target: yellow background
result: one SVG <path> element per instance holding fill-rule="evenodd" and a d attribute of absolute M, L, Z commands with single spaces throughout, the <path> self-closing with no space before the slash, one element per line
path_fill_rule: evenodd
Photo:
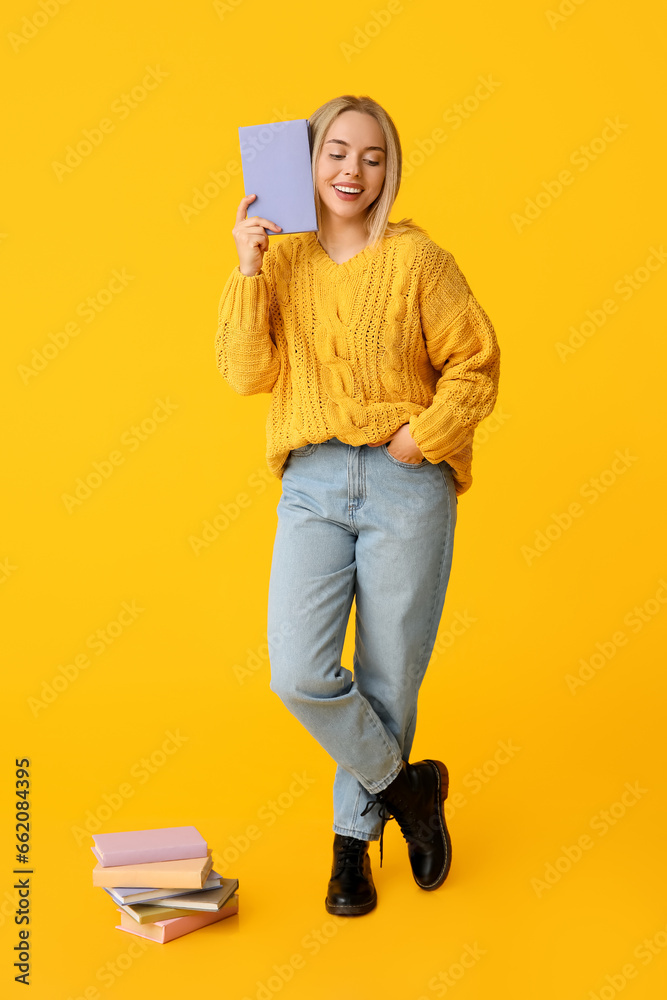
<path fill-rule="evenodd" d="M 14 758 L 32 759 L 32 998 L 216 996 L 220 997 L 423 998 L 658 998 L 666 980 L 664 658 L 667 563 L 664 544 L 664 267 L 650 254 L 666 240 L 662 4 L 562 3 L 562 20 L 550 22 L 548 1 L 463 5 L 421 0 L 361 5 L 162 3 L 46 3 L 11 1 L 2 14 L 5 174 L 0 250 L 5 277 L 2 583 L 5 723 L 2 728 L 1 989 L 23 996 L 13 977 Z M 401 135 L 407 171 L 391 219 L 409 215 L 453 254 L 495 326 L 503 354 L 497 412 L 478 428 L 471 491 L 460 498 L 453 569 L 436 649 L 423 686 L 413 759 L 441 756 L 451 770 L 450 824 L 454 861 L 447 884 L 433 894 L 415 887 L 397 824 L 387 826 L 384 867 L 371 848 L 379 907 L 365 918 L 331 920 L 323 905 L 330 864 L 333 762 L 267 688 L 266 596 L 280 484 L 264 466 L 266 396 L 236 397 L 215 369 L 213 346 L 220 291 L 237 260 L 231 230 L 243 194 L 237 126 L 310 116 L 326 100 L 343 93 L 368 94 L 389 110 Z M 169 944 L 132 950 L 109 896 L 91 885 L 90 819 L 103 831 L 195 824 L 213 848 L 219 871 L 240 878 L 240 915 Z M 120 463 L 70 512 L 62 498 L 116 450 Z M 556 348 L 610 299 L 615 310 L 562 361 Z M 113 125 L 70 171 L 53 167 L 106 117 Z M 73 321 L 80 331 L 31 376 L 23 370 Z M 100 654 L 89 639 L 118 619 L 124 602 L 138 610 Z M 44 695 L 82 653 L 90 660 L 45 703 Z M 230 179 L 188 212 L 212 174 L 231 170 Z M 192 540 L 220 513 L 218 534 L 196 554 Z M 151 89 L 122 104 L 151 68 Z M 567 682 L 595 657 L 585 684 Z M 105 299 L 115 269 L 127 283 Z M 516 223 L 541 192 L 532 222 Z M 88 297 L 105 306 L 86 322 Z M 567 169 L 572 180 L 557 193 L 557 177 Z M 353 635 L 349 629 L 344 662 L 351 664 Z"/>

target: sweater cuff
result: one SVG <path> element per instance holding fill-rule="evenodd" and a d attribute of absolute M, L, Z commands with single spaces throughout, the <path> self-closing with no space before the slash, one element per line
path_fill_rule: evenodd
<path fill-rule="evenodd" d="M 448 460 L 448 457 L 456 454 L 469 443 L 471 436 L 471 429 L 461 426 L 454 414 L 447 410 L 444 406 L 440 406 L 436 415 L 426 410 L 417 415 L 412 415 L 409 419 L 409 429 L 412 437 L 426 459 L 433 464 Z"/>
<path fill-rule="evenodd" d="M 247 276 L 242 273 L 238 264 L 230 274 L 221 295 L 219 310 L 219 321 L 226 321 L 233 329 L 257 332 L 268 330 L 268 313 L 270 302 L 270 292 L 265 274 L 261 271 L 253 276 Z"/>

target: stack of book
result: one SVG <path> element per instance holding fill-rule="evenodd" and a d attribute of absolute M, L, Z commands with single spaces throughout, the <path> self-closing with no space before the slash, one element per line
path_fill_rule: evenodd
<path fill-rule="evenodd" d="M 238 879 L 224 878 L 213 871 L 211 851 L 195 827 L 186 826 L 100 834 L 93 835 L 94 845 L 91 849 L 99 862 L 93 870 L 93 886 L 104 888 L 118 905 L 121 920 L 118 929 L 163 943 L 238 913 Z"/>

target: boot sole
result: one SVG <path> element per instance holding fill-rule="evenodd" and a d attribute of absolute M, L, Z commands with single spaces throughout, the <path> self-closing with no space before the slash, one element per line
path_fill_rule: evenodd
<path fill-rule="evenodd" d="M 328 913 L 335 915 L 350 916 L 362 915 L 368 913 L 376 907 L 377 903 L 377 894 L 374 898 L 366 903 L 353 905 L 331 904 L 325 897 L 325 907 Z"/>
<path fill-rule="evenodd" d="M 443 867 L 435 882 L 427 884 L 415 879 L 416 884 L 421 888 L 427 891 L 432 891 L 440 887 L 447 878 L 451 866 L 452 852 L 451 840 L 445 821 L 443 804 L 448 795 L 449 777 L 447 769 L 442 762 L 426 758 L 425 762 L 432 765 L 437 775 L 437 786 L 439 806 L 438 814 L 445 847 L 445 857 Z"/>

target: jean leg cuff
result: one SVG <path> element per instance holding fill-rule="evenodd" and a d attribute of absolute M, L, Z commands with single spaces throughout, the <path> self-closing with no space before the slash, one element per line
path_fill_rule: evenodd
<path fill-rule="evenodd" d="M 400 759 L 388 777 L 376 783 L 373 787 L 367 790 L 372 794 L 376 794 L 382 791 L 392 783 L 398 775 L 402 768 L 403 760 Z"/>
<path fill-rule="evenodd" d="M 333 825 L 333 831 L 339 835 L 353 837 L 357 839 L 368 841 L 378 841 L 380 837 L 379 833 L 371 833 L 355 829 L 351 829 L 334 824 Z"/>

